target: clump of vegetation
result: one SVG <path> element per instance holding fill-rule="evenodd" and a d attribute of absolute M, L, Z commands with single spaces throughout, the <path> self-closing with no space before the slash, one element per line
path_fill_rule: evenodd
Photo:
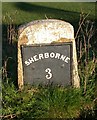
<path fill-rule="evenodd" d="M 23 91 L 20 91 L 17 89 L 16 88 L 14 85 L 15 84 L 3 84 L 2 87 L 2 95 L 3 93 L 2 98 L 3 96 L 2 101 L 2 116 L 4 119 L 17 118 L 21 115 L 21 116 L 26 115 L 27 115 L 28 111 L 32 110 L 32 114 L 33 112 L 33 107 L 35 100 L 34 94 L 33 90 L 31 93 L 30 89 L 23 89 Z"/>
<path fill-rule="evenodd" d="M 35 111 L 36 117 L 41 118 L 77 118 L 79 116 L 80 112 L 80 104 L 81 106 L 80 102 L 81 100 L 80 96 L 80 92 L 78 90 L 70 88 L 64 88 L 56 86 L 57 87 L 53 86 L 49 86 L 48 88 L 42 88 L 39 93 L 36 97 L 36 113 Z M 77 99 L 74 98 L 76 97 Z"/>
<path fill-rule="evenodd" d="M 25 87 L 22 91 L 19 91 L 14 85 L 4 84 L 2 88 L 3 97 L 2 102 L 2 117 L 5 119 L 13 119 L 17 118 L 18 119 L 22 118 L 23 120 L 27 118 L 75 118 L 79 117 L 80 113 L 80 108 L 82 104 L 82 99 L 80 90 L 79 90 L 72 88 L 64 88 L 56 86 L 48 86 L 42 87 L 44 86 L 38 86 L 37 88 L 33 86 L 30 87 L 26 86 Z"/>

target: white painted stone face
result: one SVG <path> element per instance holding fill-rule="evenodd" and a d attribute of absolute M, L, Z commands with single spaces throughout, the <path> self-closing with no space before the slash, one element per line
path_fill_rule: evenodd
<path fill-rule="evenodd" d="M 25 34 L 27 37 L 28 41 L 27 43 L 28 45 L 33 44 L 49 43 L 51 43 L 55 40 L 56 41 L 60 39 L 61 38 L 74 39 L 74 33 L 73 26 L 68 23 L 63 21 L 50 19 L 51 20 L 43 20 L 38 22 L 38 20 L 34 25 L 33 23 L 29 23 L 24 30 L 24 31 L 21 32 L 20 37 L 20 38 Z"/>
<path fill-rule="evenodd" d="M 73 44 L 73 62 L 72 66 L 73 70 L 73 76 L 72 74 L 73 80 L 73 85 L 78 88 L 80 86 L 79 82 L 80 84 L 78 73 L 77 64 L 76 47 L 74 36 L 74 30 L 73 26 L 69 23 L 61 20 L 52 19 L 49 19 L 45 20 L 40 20 L 34 21 L 20 27 L 19 29 L 19 33 L 18 48 L 18 83 L 20 88 L 23 84 L 23 70 L 22 65 L 21 54 L 20 45 L 26 45 L 24 44 L 29 45 L 37 44 L 50 43 L 48 44 L 55 42 L 72 42 Z"/>

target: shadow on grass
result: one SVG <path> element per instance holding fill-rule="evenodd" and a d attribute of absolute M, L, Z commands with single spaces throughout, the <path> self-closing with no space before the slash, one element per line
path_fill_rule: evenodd
<path fill-rule="evenodd" d="M 47 6 L 35 5 L 31 3 L 23 2 L 18 2 L 14 4 L 16 5 L 16 7 L 24 11 L 31 12 L 35 12 L 39 13 L 37 12 L 41 13 L 40 12 L 46 13 L 44 12 L 49 13 L 57 14 L 55 13 L 59 12 L 63 12 L 71 14 L 71 15 L 76 13 L 77 14 L 80 12 L 66 11 L 61 9 L 48 7 Z M 51 4 L 53 4 L 52 2 Z M 72 3 L 71 2 L 71 4 L 72 4 Z"/>
<path fill-rule="evenodd" d="M 44 16 L 42 15 L 46 16 L 45 15 L 49 18 L 61 19 L 69 22 L 73 25 L 75 26 L 78 25 L 79 17 L 80 13 L 79 12 L 67 11 L 61 9 L 55 8 L 51 8 L 46 6 L 36 5 L 35 5 L 31 3 L 27 3 L 23 2 L 24 3 L 19 2 L 14 4 L 14 5 L 16 5 L 14 6 L 23 11 L 25 11 L 31 13 L 37 14 L 37 18 L 39 16 Z"/>

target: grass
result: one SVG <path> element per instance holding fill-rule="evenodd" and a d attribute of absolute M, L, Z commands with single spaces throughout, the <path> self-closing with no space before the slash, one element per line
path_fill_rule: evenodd
<path fill-rule="evenodd" d="M 21 24 L 29 22 L 33 20 L 40 19 L 52 18 L 61 19 L 65 20 L 72 23 L 72 24 L 76 22 L 78 22 L 80 13 L 83 12 L 86 14 L 90 13 L 90 19 L 94 19 L 95 17 L 95 3 L 89 2 L 91 3 L 81 3 L 83 2 L 71 3 L 66 2 L 60 3 L 62 2 L 58 3 L 59 2 L 53 3 L 48 2 L 38 3 L 40 2 L 36 3 L 34 2 L 30 3 L 26 2 L 24 3 L 19 2 L 15 3 L 3 3 L 2 7 L 3 9 L 2 8 L 3 13 L 2 11 L 3 16 L 6 16 L 7 12 L 12 18 L 14 16 L 12 16 L 16 10 L 17 14 L 14 15 L 15 19 L 14 20 L 15 24 Z M 5 24 L 7 23 L 5 22 L 4 22 Z"/>
<path fill-rule="evenodd" d="M 85 95 L 84 97 L 82 90 L 83 89 L 78 90 L 73 88 L 65 88 L 50 86 L 38 86 L 37 88 L 34 86 L 25 86 L 25 88 L 21 91 L 17 90 L 15 86 L 12 84 L 4 84 L 2 88 L 3 96 L 3 101 L 2 106 L 3 104 L 2 114 L 3 112 L 4 119 L 15 119 L 20 120 L 31 119 L 40 118 L 38 119 L 47 118 L 53 118 L 75 119 L 82 119 L 80 118 L 86 119 L 84 118 L 91 119 L 95 120 L 96 116 L 95 105 L 92 97 L 89 93 L 89 96 Z"/>
<path fill-rule="evenodd" d="M 97 90 L 96 86 L 97 82 L 96 83 L 97 74 L 96 76 L 97 68 L 96 56 L 97 54 L 97 49 L 96 45 L 97 43 L 94 30 L 94 25 L 93 23 L 95 19 L 95 3 L 67 3 L 45 3 L 13 3 L 3 3 L 3 14 L 2 19 L 3 23 L 3 40 L 3 52 L 2 81 L 2 115 L 3 119 L 7 120 L 11 119 L 16 120 L 22 120 L 40 118 L 38 119 L 44 118 L 51 119 L 51 118 L 55 119 L 59 118 L 89 120 L 87 119 L 95 120 L 97 117 L 96 113 L 97 111 Z M 43 19 L 54 18 L 61 19 L 69 22 L 73 25 L 75 29 L 75 33 L 76 33 L 80 24 L 83 19 L 84 15 L 88 14 L 90 11 L 90 14 L 85 20 L 82 25 L 76 38 L 77 50 L 78 58 L 79 72 L 81 83 L 81 88 L 77 89 L 70 87 L 62 87 L 56 86 L 58 87 L 52 86 L 25 86 L 23 90 L 20 91 L 17 86 L 17 43 L 18 39 L 17 32 L 19 25 L 22 24 L 27 23 L 33 20 L 39 19 Z M 81 12 L 83 13 L 81 17 Z"/>

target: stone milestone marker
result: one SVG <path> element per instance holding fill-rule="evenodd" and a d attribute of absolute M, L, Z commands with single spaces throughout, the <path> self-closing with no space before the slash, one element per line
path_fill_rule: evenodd
<path fill-rule="evenodd" d="M 45 20 L 39 20 L 33 21 L 25 25 L 21 26 L 20 25 L 19 31 L 18 50 L 18 84 L 20 89 L 25 83 L 36 84 L 47 84 L 51 82 L 51 83 L 65 85 L 71 85 L 71 84 L 75 87 L 80 87 L 80 83 L 78 73 L 77 65 L 76 48 L 74 36 L 74 31 L 73 26 L 69 23 L 60 20 L 52 19 L 49 19 Z"/>

